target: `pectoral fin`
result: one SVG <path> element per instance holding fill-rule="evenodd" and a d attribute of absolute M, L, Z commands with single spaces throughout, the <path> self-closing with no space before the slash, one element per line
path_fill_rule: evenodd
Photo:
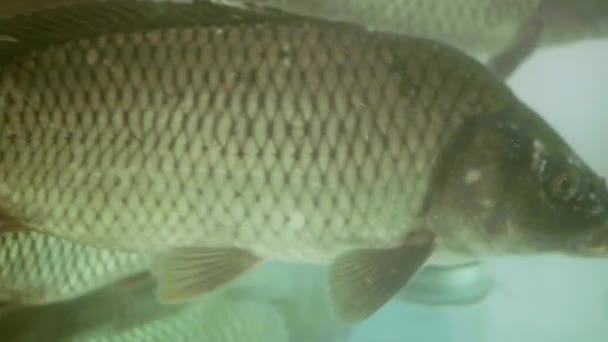
<path fill-rule="evenodd" d="M 330 270 L 329 281 L 329 294 L 335 308 L 336 313 L 341 320 L 353 323 L 367 318 L 382 306 L 406 284 L 431 255 L 435 244 L 434 234 L 427 230 L 419 230 L 409 234 L 400 246 L 388 249 L 361 249 L 350 251 L 338 257 L 334 262 Z"/>
<path fill-rule="evenodd" d="M 150 288 L 155 286 L 155 280 L 153 276 L 149 271 L 143 271 L 138 273 L 128 276 L 115 282 L 114 285 L 119 288 L 128 291 L 136 292 L 141 291 L 146 291 Z"/>
<path fill-rule="evenodd" d="M 165 303 L 173 303 L 182 302 L 204 293 L 209 292 L 227 283 L 249 270 L 262 260 L 245 250 L 234 248 L 198 248 L 194 247 L 175 249 L 160 259 L 156 273 L 158 281 L 158 296 Z"/>

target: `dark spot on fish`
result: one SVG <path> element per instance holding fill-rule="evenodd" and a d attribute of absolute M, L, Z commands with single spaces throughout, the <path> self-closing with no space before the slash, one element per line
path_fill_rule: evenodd
<path fill-rule="evenodd" d="M 292 156 L 296 162 L 300 160 L 301 154 L 301 150 L 298 148 L 296 148 L 293 153 Z"/>
<path fill-rule="evenodd" d="M 8 106 L 12 106 L 16 105 L 17 101 L 15 96 L 9 93 L 4 97 L 7 107 Z"/>
<path fill-rule="evenodd" d="M 354 154 L 355 156 L 354 150 L 354 146 L 351 144 L 346 147 L 346 153 L 347 159 L 351 160 L 354 159 Z"/>
<path fill-rule="evenodd" d="M 339 122 L 338 129 L 338 134 L 345 134 L 347 130 L 346 129 L 346 122 L 342 120 Z"/>
<path fill-rule="evenodd" d="M 9 143 L 14 144 L 16 143 L 17 139 L 17 134 L 12 132 L 8 132 L 6 136 Z"/>
<path fill-rule="evenodd" d="M 171 138 L 168 144 L 168 149 L 170 150 L 174 150 L 175 148 L 176 142 L 176 138 L 174 137 L 172 138 Z"/>
<path fill-rule="evenodd" d="M 257 71 L 255 69 L 241 73 L 237 74 L 238 80 L 236 81 L 241 81 L 245 82 L 247 86 L 255 86 L 258 82 L 258 76 Z"/>
<path fill-rule="evenodd" d="M 321 184 L 328 184 L 328 182 L 327 173 L 325 172 L 320 172 L 319 175 L 320 180 Z"/>
<path fill-rule="evenodd" d="M 254 136 L 254 123 L 253 119 L 249 118 L 247 118 L 247 120 L 245 130 L 246 137 L 248 137 L 249 138 Z"/>
<path fill-rule="evenodd" d="M 274 123 L 272 122 L 268 122 L 267 125 L 267 136 L 269 139 L 273 136 L 274 130 Z"/>
<path fill-rule="evenodd" d="M 305 123 L 303 127 L 303 132 L 305 136 L 309 135 L 311 130 L 311 126 L 309 121 L 305 122 Z"/>
<path fill-rule="evenodd" d="M 292 134 L 293 130 L 293 125 L 290 123 L 286 123 L 285 128 L 285 133 L 289 138 Z"/>
<path fill-rule="evenodd" d="M 236 125 L 234 120 L 231 120 L 229 123 L 229 127 L 228 131 L 230 136 L 233 136 L 237 134 L 237 125 Z"/>
<path fill-rule="evenodd" d="M 239 159 L 243 159 L 245 156 L 245 151 L 243 147 L 239 147 L 237 151 L 237 156 Z"/>
<path fill-rule="evenodd" d="M 335 159 L 337 156 L 337 149 L 333 148 L 329 150 L 329 156 L 331 160 L 335 160 Z"/>

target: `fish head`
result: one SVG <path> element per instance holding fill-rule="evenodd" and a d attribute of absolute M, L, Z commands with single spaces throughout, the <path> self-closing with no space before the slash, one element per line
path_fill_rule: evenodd
<path fill-rule="evenodd" d="M 521 104 L 498 114 L 476 119 L 464 128 L 447 148 L 436 169 L 432 193 L 427 203 L 432 226 L 436 228 L 439 242 L 454 252 L 482 257 L 504 255 L 517 255 L 541 253 L 552 253 L 588 256 L 592 255 L 599 256 L 608 255 L 608 192 L 606 181 L 596 174 L 544 120 L 530 109 Z"/>
<path fill-rule="evenodd" d="M 572 255 L 604 255 L 608 256 L 608 192 L 605 180 L 595 173 L 569 148 L 549 148 L 540 140 L 534 139 L 531 144 L 531 156 L 526 164 L 519 166 L 505 205 L 501 210 L 508 212 L 510 225 L 519 232 L 520 245 L 530 251 L 548 252 Z"/>

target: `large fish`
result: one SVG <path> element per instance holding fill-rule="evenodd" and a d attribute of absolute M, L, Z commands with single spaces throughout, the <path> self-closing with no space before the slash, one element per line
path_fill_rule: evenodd
<path fill-rule="evenodd" d="M 0 311 L 0 337 L 3 342 L 24 342 L 63 341 L 94 336 L 96 332 L 115 333 L 121 333 L 146 323 L 172 315 L 181 311 L 187 305 L 160 305 L 153 295 L 155 286 L 148 273 L 142 273 L 136 282 L 131 281 L 127 283 L 123 281 L 117 282 L 95 290 L 87 294 L 64 301 L 40 305 L 14 307 L 10 310 Z"/>
<path fill-rule="evenodd" d="M 494 55 L 508 48 L 517 40 L 520 33 L 532 20 L 543 26 L 539 41 L 541 45 L 561 44 L 583 39 L 604 38 L 608 35 L 608 4 L 602 0 L 474 0 L 331 0 L 327 1 L 311 0 L 306 1 L 290 0 L 213 0 L 216 2 L 271 7 L 301 15 L 360 24 L 376 30 L 421 36 L 442 41 L 475 55 Z M 5 0 L 0 6 L 0 17 L 23 13 L 38 9 L 96 2 L 98 0 Z M 132 0 L 183 3 L 195 3 L 206 0 Z"/>
<path fill-rule="evenodd" d="M 317 17 L 331 20 L 358 23 L 377 30 L 421 36 L 445 42 L 480 58 L 491 60 L 491 64 L 499 75 L 506 77 L 538 47 L 562 44 L 585 39 L 604 38 L 608 36 L 608 2 L 601 0 L 450 0 L 313 0 L 306 1 L 292 0 L 217 0 L 215 1 L 273 7 L 301 15 Z"/>
<path fill-rule="evenodd" d="M 426 263 L 485 258 L 508 254 L 561 253 L 576 255 L 605 255 L 608 233 L 608 192 L 605 184 L 547 124 L 480 63 L 451 48 L 426 39 L 367 31 L 361 27 L 277 14 L 252 13 L 206 2 L 194 7 L 170 5 L 172 17 L 130 21 L 134 27 L 123 25 L 134 13 L 113 3 L 110 21 L 102 26 L 103 12 L 99 6 L 88 19 L 86 7 L 73 12 L 79 18 L 63 23 L 82 38 L 47 36 L 49 42 L 33 40 L 28 51 L 28 41 L 37 35 L 13 25 L 5 34 L 15 38 L 16 50 L 7 51 L 0 69 L 0 220 L 5 231 L 40 231 L 102 247 L 155 254 L 160 297 L 167 302 L 177 302 L 216 289 L 265 260 L 330 264 L 329 293 L 339 318 L 353 323 L 374 313 Z M 190 17 L 202 12 L 198 20 L 187 21 L 175 13 L 179 7 Z M 95 26 L 104 32 L 92 36 Z"/>
<path fill-rule="evenodd" d="M 517 35 L 519 29 L 538 13 L 539 8 L 542 12 L 540 19 L 546 21 L 541 43 L 549 45 L 587 38 L 604 38 L 608 32 L 608 6 L 604 0 L 474 0 L 332 0 L 328 1 L 266 0 L 215 0 L 219 2 L 226 2 L 263 5 L 303 15 L 364 24 L 378 30 L 409 34 L 419 35 L 453 44 L 467 51 L 484 54 L 495 53 L 507 47 Z"/>
<path fill-rule="evenodd" d="M 497 75 L 506 79 L 530 55 L 539 47 L 566 43 L 587 39 L 605 38 L 608 34 L 608 2 L 601 0 L 581 0 L 577 1 L 563 0 L 457 0 L 453 1 L 439 0 L 337 0 L 322 1 L 314 0 L 305 1 L 283 0 L 213 0 L 219 3 L 276 8 L 297 14 L 364 25 L 372 29 L 420 36 L 442 41 L 488 62 Z M 97 2 L 98 0 L 8 0 L 0 4 L 0 18 L 41 9 Z M 135 1 L 153 1 L 187 3 L 195 3 L 202 0 L 130 0 Z"/>
<path fill-rule="evenodd" d="M 287 341 L 315 341 L 347 341 L 349 328 L 335 319 L 326 298 L 324 288 L 319 281 L 324 274 L 323 268 L 309 265 L 291 265 L 270 263 L 216 292 L 199 300 L 179 305 L 160 305 L 154 295 L 154 283 L 150 277 L 141 276 L 138 286 L 125 286 L 123 281 L 67 301 L 39 306 L 26 306 L 7 313 L 0 313 L 0 336 L 3 342 L 66 341 L 200 341 L 221 342 L 258 341 Z"/>
<path fill-rule="evenodd" d="M 234 300 L 215 295 L 197 301 L 170 315 L 118 330 L 112 329 L 93 330 L 87 333 L 64 340 L 68 342 L 159 342 L 172 341 L 195 342 L 287 342 L 289 334 L 284 319 L 278 311 L 269 304 L 253 300 Z"/>
<path fill-rule="evenodd" d="M 122 283 L 113 284 L 80 297 L 68 301 L 40 306 L 22 307 L 7 313 L 0 314 L 0 336 L 3 342 L 24 342 L 45 341 L 80 342 L 163 341 L 222 342 L 269 341 L 277 342 L 288 341 L 289 331 L 283 314 L 270 301 L 258 300 L 256 291 L 243 288 L 236 297 L 233 292 L 220 291 L 195 301 L 180 305 L 162 305 L 156 300 L 153 279 L 148 275 L 141 276 L 139 286 L 124 287 Z"/>
<path fill-rule="evenodd" d="M 0 301 L 12 305 L 22 305 L 43 304 L 73 298 L 118 280 L 142 271 L 149 265 L 147 258 L 142 254 L 98 248 L 36 232 L 5 232 L 0 234 L 0 293 Z"/>

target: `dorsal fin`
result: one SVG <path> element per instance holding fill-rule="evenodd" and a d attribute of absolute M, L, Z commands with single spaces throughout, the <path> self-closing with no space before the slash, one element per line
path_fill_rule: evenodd
<path fill-rule="evenodd" d="M 40 7 L 3 16 L 0 12 L 0 63 L 33 48 L 42 48 L 50 44 L 82 38 L 89 38 L 105 34 L 120 32 L 135 32 L 156 29 L 194 26 L 240 24 L 268 22 L 285 22 L 304 18 L 298 16 L 264 8 L 253 8 L 249 6 L 239 7 L 202 0 L 196 0 L 192 3 L 166 1 L 137 0 L 62 0 L 58 4 Z"/>

